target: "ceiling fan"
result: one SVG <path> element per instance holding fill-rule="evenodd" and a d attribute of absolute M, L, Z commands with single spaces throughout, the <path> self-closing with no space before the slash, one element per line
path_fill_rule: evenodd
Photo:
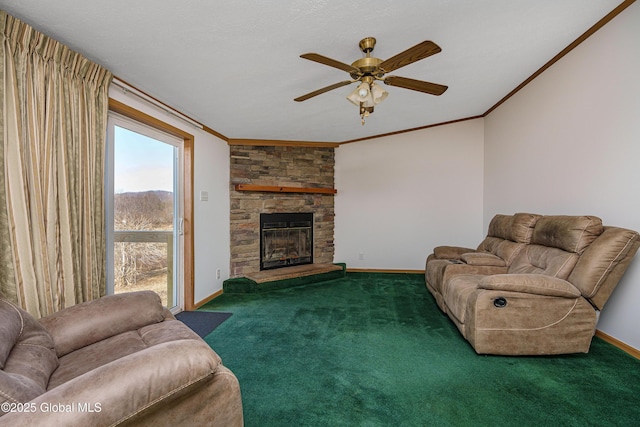
<path fill-rule="evenodd" d="M 365 57 L 358 59 L 350 65 L 315 53 L 307 53 L 299 56 L 300 57 L 348 72 L 352 80 L 347 80 L 324 87 L 294 99 L 294 101 L 301 102 L 321 94 L 355 82 L 361 82 L 357 89 L 346 98 L 359 107 L 363 126 L 364 118 L 373 112 L 375 106 L 387 97 L 388 93 L 374 82 L 381 81 L 387 85 L 399 87 L 438 96 L 445 92 L 448 87 L 439 84 L 397 76 L 385 76 L 385 74 L 438 53 L 442 50 L 438 45 L 431 41 L 424 41 L 384 61 L 371 55 L 377 40 L 371 36 L 360 40 L 359 46 Z"/>

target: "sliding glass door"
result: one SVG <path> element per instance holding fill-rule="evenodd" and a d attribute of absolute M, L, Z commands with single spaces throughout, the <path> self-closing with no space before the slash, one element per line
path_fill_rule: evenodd
<path fill-rule="evenodd" d="M 183 140 L 113 113 L 109 117 L 107 149 L 106 185 L 107 215 L 107 293 L 118 293 L 149 289 L 159 294 L 165 306 L 177 312 L 182 308 L 182 292 L 181 273 L 182 245 L 181 161 Z"/>

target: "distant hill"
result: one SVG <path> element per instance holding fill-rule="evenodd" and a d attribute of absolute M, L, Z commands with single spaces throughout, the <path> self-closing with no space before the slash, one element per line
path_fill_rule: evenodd
<path fill-rule="evenodd" d="M 116 223 L 131 223 L 134 219 L 138 220 L 143 218 L 154 228 L 164 228 L 173 224 L 173 192 L 156 190 L 158 191 L 130 192 L 120 193 L 114 194 L 114 215 Z"/>

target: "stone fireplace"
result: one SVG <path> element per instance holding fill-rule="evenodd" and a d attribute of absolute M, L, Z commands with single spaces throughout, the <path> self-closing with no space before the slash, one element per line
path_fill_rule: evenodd
<path fill-rule="evenodd" d="M 265 248 L 261 246 L 261 234 L 260 217 L 266 214 L 285 214 L 304 213 L 312 215 L 311 227 L 312 245 L 304 249 L 311 254 L 311 263 L 333 263 L 334 253 L 334 194 L 320 190 L 334 190 L 334 148 L 320 144 L 316 146 L 254 145 L 230 144 L 230 248 L 231 254 L 230 277 L 235 278 L 279 266 L 268 263 L 266 267 L 261 261 L 261 254 Z M 291 257 L 288 266 L 298 261 Z"/>

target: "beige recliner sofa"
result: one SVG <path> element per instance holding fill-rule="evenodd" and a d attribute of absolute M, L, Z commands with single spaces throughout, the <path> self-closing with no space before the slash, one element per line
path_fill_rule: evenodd
<path fill-rule="evenodd" d="M 539 355 L 588 352 L 595 331 L 598 315 L 632 260 L 640 245 L 638 232 L 616 227 L 605 227 L 599 218 L 591 216 L 540 216 L 536 221 L 528 243 L 522 246 L 503 272 L 489 272 L 469 266 L 459 274 L 448 274 L 436 290 L 429 282 L 436 274 L 437 264 L 427 263 L 426 279 L 428 288 L 462 334 L 479 354 L 525 355 Z"/>
<path fill-rule="evenodd" d="M 233 373 L 223 365 L 219 356 L 198 336 L 163 307 L 157 293 L 143 291 L 106 297 L 67 308 L 51 316 L 38 320 L 8 301 L 0 299 L 0 426 L 85 426 L 142 425 L 165 426 L 192 425 L 243 426 L 243 416 L 239 384 Z"/>

